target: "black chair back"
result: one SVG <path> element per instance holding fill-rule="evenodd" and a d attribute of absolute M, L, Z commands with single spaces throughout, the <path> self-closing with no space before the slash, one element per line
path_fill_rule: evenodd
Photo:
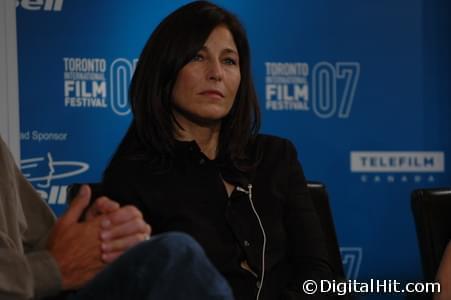
<path fill-rule="evenodd" d="M 345 280 L 346 279 L 344 271 L 340 252 L 331 210 L 330 208 L 328 196 L 327 191 L 323 183 L 317 182 L 308 182 L 307 186 L 314 205 L 318 214 L 326 240 L 330 262 L 332 268 L 336 278 Z"/>
<path fill-rule="evenodd" d="M 67 189 L 66 199 L 69 205 L 78 193 L 80 189 L 83 184 L 79 183 L 75 183 L 68 186 Z M 91 189 L 91 194 L 90 203 L 93 203 L 98 197 L 103 196 L 101 183 L 83 183 L 89 185 Z M 83 214 L 80 220 L 84 220 L 85 218 L 86 209 Z"/>
<path fill-rule="evenodd" d="M 419 189 L 414 191 L 411 196 L 411 202 L 415 223 L 425 281 L 432 282 L 435 278 L 441 259 L 447 244 L 451 237 L 451 188 L 436 188 L 434 189 Z"/>
<path fill-rule="evenodd" d="M 102 195 L 102 188 L 101 183 L 75 183 L 70 185 L 69 185 L 67 189 L 67 201 L 70 205 L 71 202 L 78 193 L 82 185 L 85 184 L 89 185 L 91 189 L 91 202 Z"/>

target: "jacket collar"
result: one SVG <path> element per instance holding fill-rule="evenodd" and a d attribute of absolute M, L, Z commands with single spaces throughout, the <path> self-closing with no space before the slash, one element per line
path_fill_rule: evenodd
<path fill-rule="evenodd" d="M 189 141 L 181 141 L 177 140 L 175 145 L 175 149 L 176 157 L 179 157 L 183 159 L 198 159 L 201 157 L 209 161 L 217 167 L 223 179 L 228 182 L 232 184 L 246 188 L 249 183 L 250 183 L 249 174 L 238 169 L 234 163 L 227 157 L 218 157 L 214 160 L 210 160 L 202 153 L 198 145 L 195 140 Z"/>

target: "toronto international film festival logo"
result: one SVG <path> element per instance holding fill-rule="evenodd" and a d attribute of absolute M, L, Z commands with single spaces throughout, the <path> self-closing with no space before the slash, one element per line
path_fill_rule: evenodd
<path fill-rule="evenodd" d="M 349 118 L 351 111 L 360 74 L 360 63 L 356 62 L 337 62 L 333 64 L 329 62 L 324 61 L 314 64 L 312 69 L 309 64 L 304 62 L 266 62 L 265 65 L 266 76 L 265 81 L 265 109 L 275 111 L 312 111 L 319 118 L 326 118 L 337 117 L 341 119 L 345 119 Z"/>
<path fill-rule="evenodd" d="M 340 247 L 340 251 L 346 278 L 349 279 L 357 279 L 359 274 L 360 268 L 362 262 L 363 254 L 363 249 L 360 247 Z"/>
<path fill-rule="evenodd" d="M 63 57 L 64 71 L 64 106 L 74 108 L 84 108 L 105 109 L 109 108 L 116 114 L 120 116 L 125 116 L 131 113 L 128 104 L 128 85 L 131 79 L 137 63 L 137 59 L 129 60 L 125 58 L 116 58 L 109 66 L 106 59 L 102 58 Z M 109 80 L 107 80 L 107 71 L 109 74 Z"/>

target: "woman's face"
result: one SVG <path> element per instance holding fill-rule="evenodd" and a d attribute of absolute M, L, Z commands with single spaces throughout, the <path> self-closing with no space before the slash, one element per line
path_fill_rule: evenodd
<path fill-rule="evenodd" d="M 183 125 L 186 121 L 191 122 L 205 124 L 216 124 L 229 113 L 233 105 L 240 82 L 241 77 L 239 63 L 239 54 L 232 35 L 230 31 L 224 26 L 217 26 L 210 34 L 201 50 L 179 72 L 172 91 L 173 111 L 177 121 Z"/>

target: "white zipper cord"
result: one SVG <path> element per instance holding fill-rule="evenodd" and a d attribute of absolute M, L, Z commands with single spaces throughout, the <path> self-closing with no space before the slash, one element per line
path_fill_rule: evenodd
<path fill-rule="evenodd" d="M 237 190 L 244 192 L 247 194 L 250 202 L 251 207 L 258 221 L 261 230 L 263 235 L 262 257 L 262 267 L 260 284 L 258 288 L 257 297 L 256 295 L 256 300 L 259 300 L 260 294 L 263 286 L 265 271 L 265 263 L 266 241 L 266 234 L 259 215 L 256 210 L 253 203 L 252 194 L 252 184 L 248 184 L 248 191 L 238 186 L 237 185 Z"/>

